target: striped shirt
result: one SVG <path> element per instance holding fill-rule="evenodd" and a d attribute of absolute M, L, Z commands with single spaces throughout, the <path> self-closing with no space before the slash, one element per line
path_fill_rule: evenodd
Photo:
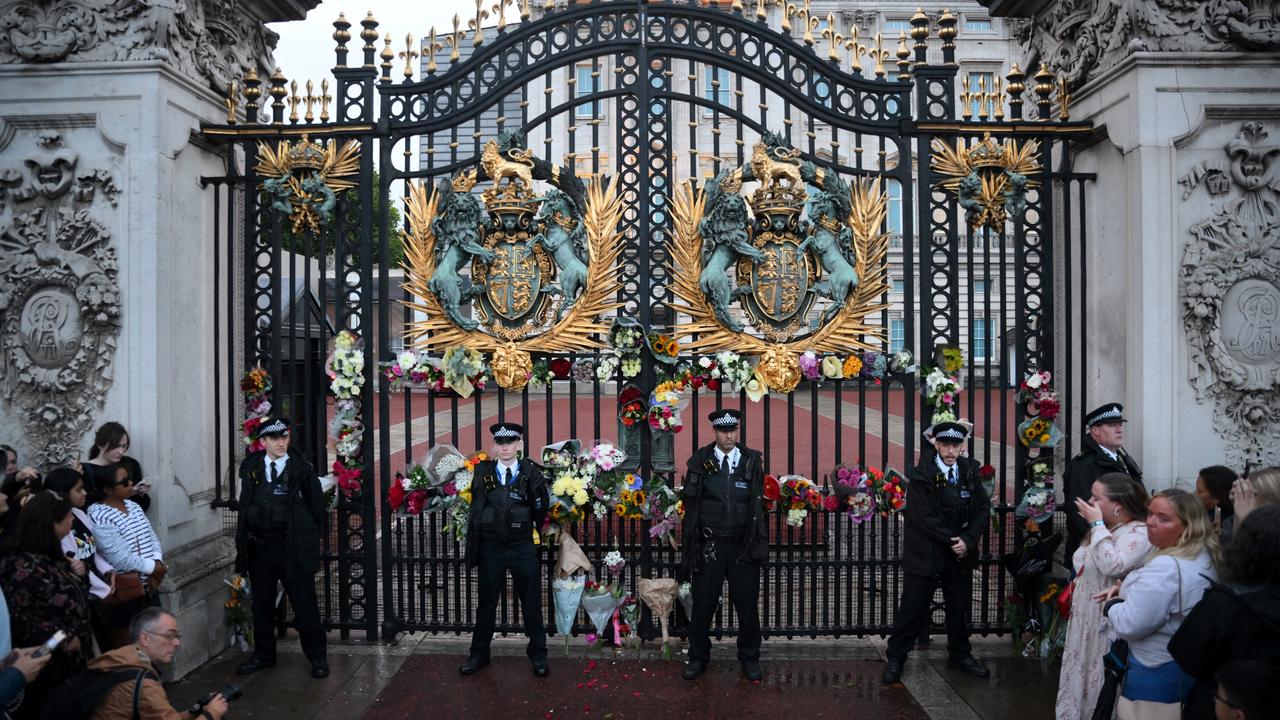
<path fill-rule="evenodd" d="M 117 572 L 140 572 L 145 578 L 155 570 L 155 561 L 163 559 L 160 544 L 150 523 L 140 506 L 130 500 L 124 500 L 127 512 L 122 512 L 104 503 L 93 504 L 89 510 L 89 515 L 95 526 L 95 537 L 98 551 Z"/>

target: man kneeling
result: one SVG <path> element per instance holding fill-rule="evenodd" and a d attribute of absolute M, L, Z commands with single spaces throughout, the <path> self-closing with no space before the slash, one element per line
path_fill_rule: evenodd
<path fill-rule="evenodd" d="M 221 720 L 228 708 L 227 700 L 219 694 L 213 697 L 199 713 L 180 711 L 172 707 L 160 682 L 156 664 L 172 663 L 176 650 L 181 646 L 181 634 L 174 616 L 159 608 L 148 608 L 136 615 L 130 623 L 131 643 L 96 658 L 89 663 L 89 670 L 104 673 L 137 669 L 135 680 L 118 683 L 106 696 L 89 720 L 128 720 L 135 717 L 145 720 L 193 720 L 200 717 L 209 720 Z M 135 715 L 135 692 L 137 696 L 137 714 Z"/>

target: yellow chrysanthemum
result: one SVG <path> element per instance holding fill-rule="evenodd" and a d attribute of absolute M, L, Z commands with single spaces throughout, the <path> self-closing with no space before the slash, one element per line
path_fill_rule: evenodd
<path fill-rule="evenodd" d="M 844 378 L 849 379 L 857 376 L 862 368 L 862 360 L 856 355 L 849 355 L 844 362 L 842 369 Z"/>

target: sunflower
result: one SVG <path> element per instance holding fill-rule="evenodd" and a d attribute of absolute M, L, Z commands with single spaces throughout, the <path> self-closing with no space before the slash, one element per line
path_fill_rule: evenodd
<path fill-rule="evenodd" d="M 627 509 L 625 505 L 620 503 L 614 505 L 614 511 L 617 516 L 625 518 L 627 513 Z"/>
<path fill-rule="evenodd" d="M 643 506 L 645 503 L 645 495 L 642 490 L 638 490 L 634 492 L 632 497 L 635 504 Z"/>

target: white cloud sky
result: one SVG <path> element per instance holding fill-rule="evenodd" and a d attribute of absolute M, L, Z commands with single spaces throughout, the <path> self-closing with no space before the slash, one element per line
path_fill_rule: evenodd
<path fill-rule="evenodd" d="M 379 22 L 378 32 L 385 37 L 389 31 L 393 39 L 392 48 L 398 53 L 404 50 L 406 33 L 412 33 L 416 43 L 435 25 L 439 34 L 452 29 L 452 16 L 461 15 L 464 29 L 468 19 L 475 16 L 475 0 L 434 0 L 413 2 L 408 0 L 360 0 L 354 3 L 343 0 L 327 0 L 309 12 L 304 21 L 273 23 L 268 26 L 281 36 L 274 54 L 276 63 L 288 79 L 297 80 L 301 86 L 310 78 L 318 86 L 322 78 L 330 78 L 335 59 L 332 23 L 342 11 L 351 23 L 348 65 L 361 65 L 360 22 L 370 10 Z M 402 77 L 403 61 L 397 59 L 393 76 L 398 82 Z M 518 9 L 508 6 L 508 23 L 519 18 Z M 485 23 L 490 27 L 495 21 L 491 16 Z M 377 45 L 381 52 L 382 45 L 380 41 Z"/>

